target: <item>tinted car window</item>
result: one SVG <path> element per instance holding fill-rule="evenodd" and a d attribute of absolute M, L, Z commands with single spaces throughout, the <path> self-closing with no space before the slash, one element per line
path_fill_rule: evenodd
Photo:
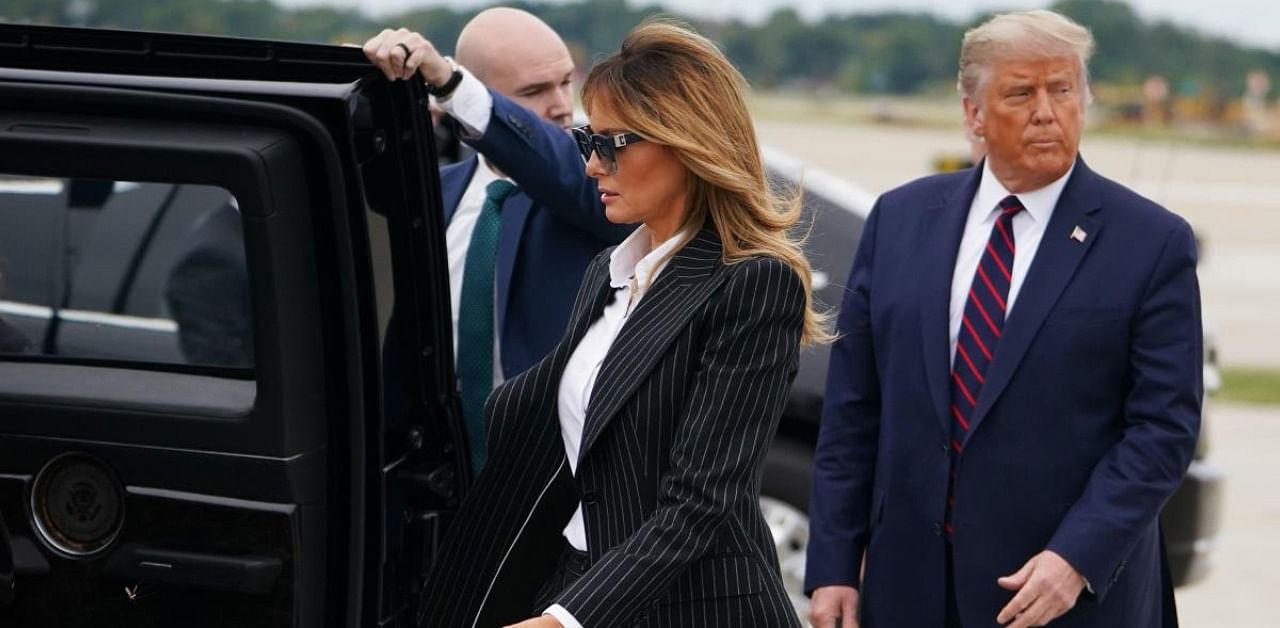
<path fill-rule="evenodd" d="M 165 183 L 0 177 L 0 354 L 222 367 L 251 368 L 254 363 L 248 276 L 240 216 L 233 196 L 219 187 Z"/>

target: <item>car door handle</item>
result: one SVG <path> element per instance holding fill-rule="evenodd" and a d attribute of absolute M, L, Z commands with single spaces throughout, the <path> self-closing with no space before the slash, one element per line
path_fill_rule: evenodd
<path fill-rule="evenodd" d="M 163 549 L 134 544 L 123 546 L 112 555 L 104 569 L 104 576 L 117 581 L 158 583 L 190 588 L 258 595 L 270 593 L 282 569 L 282 559 L 266 556 L 210 554 Z"/>

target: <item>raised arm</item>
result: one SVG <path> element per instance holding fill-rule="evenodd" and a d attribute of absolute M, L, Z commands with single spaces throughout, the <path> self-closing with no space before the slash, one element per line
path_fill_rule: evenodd
<path fill-rule="evenodd" d="M 564 128 L 540 117 L 499 92 L 487 87 L 466 69 L 447 60 L 432 43 L 418 33 L 403 29 L 386 29 L 363 45 L 364 54 L 390 80 L 402 80 L 418 75 L 429 85 L 449 91 L 436 99 L 440 108 L 460 123 L 463 129 L 462 138 L 492 164 L 518 184 L 525 193 L 564 222 L 607 242 L 618 243 L 633 231 L 634 226 L 609 223 L 593 179 L 587 176 L 576 144 Z M 461 73 L 461 80 L 453 81 L 454 70 Z"/>
<path fill-rule="evenodd" d="M 477 138 L 462 137 L 465 141 L 519 185 L 523 191 L 562 220 L 609 242 L 619 242 L 633 231 L 633 225 L 620 225 L 609 222 L 594 179 L 588 177 L 575 141 L 564 129 L 541 118 L 497 92 L 489 89 L 492 102 L 490 117 L 483 134 Z"/>

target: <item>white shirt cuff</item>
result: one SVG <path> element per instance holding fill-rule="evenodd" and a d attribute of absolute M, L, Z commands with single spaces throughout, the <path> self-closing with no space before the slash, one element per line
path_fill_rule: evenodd
<path fill-rule="evenodd" d="M 544 611 L 543 615 L 550 615 L 556 619 L 566 628 L 583 628 L 581 624 L 562 606 L 557 604 L 550 607 Z"/>
<path fill-rule="evenodd" d="M 448 98 L 437 100 L 439 108 L 460 123 L 466 135 L 472 138 L 482 137 L 486 131 L 491 116 L 493 105 L 492 97 L 484 84 L 467 70 L 460 67 L 463 77 L 459 84 Z"/>

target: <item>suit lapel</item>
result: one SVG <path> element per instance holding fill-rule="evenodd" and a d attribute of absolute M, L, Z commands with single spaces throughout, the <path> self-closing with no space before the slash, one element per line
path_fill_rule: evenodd
<path fill-rule="evenodd" d="M 557 387 L 562 378 L 569 359 L 591 325 L 600 315 L 614 293 L 613 289 L 609 286 L 608 261 L 607 256 L 601 265 L 590 268 L 584 278 L 584 292 L 580 293 L 571 312 L 568 327 L 564 336 L 547 357 L 529 371 L 546 368 L 551 370 L 547 381 L 555 382 Z M 553 400 L 548 409 L 553 413 L 550 420 L 558 425 L 558 403 Z"/>
<path fill-rule="evenodd" d="M 920 268 L 922 347 L 929 394 L 935 406 L 936 416 L 944 432 L 950 429 L 950 305 L 951 289 L 955 263 L 969 209 L 981 178 L 983 164 L 979 164 L 966 179 L 947 196 L 936 209 L 925 214 L 925 222 L 920 228 L 927 230 L 921 251 Z"/>
<path fill-rule="evenodd" d="M 971 438 L 1009 382 L 1038 331 L 1089 250 L 1097 240 L 1104 223 L 1092 214 L 1102 208 L 1093 184 L 1094 173 L 1080 159 L 1052 215 L 1021 289 L 1005 324 L 1002 336 L 986 375 L 986 381 L 980 392 L 965 443 Z M 1071 237 L 1077 226 L 1087 234 L 1083 243 Z"/>
<path fill-rule="evenodd" d="M 444 210 L 444 223 L 448 225 L 457 209 L 462 197 L 476 170 L 478 163 L 478 157 L 473 157 L 465 161 L 442 168 L 440 172 L 440 180 L 442 201 Z"/>
<path fill-rule="evenodd" d="M 505 318 L 508 307 L 512 278 L 519 250 L 520 239 L 532 208 L 532 201 L 522 190 L 518 190 L 507 199 L 502 208 L 502 221 L 497 252 L 496 268 L 497 278 L 497 318 L 499 333 L 505 329 Z"/>
<path fill-rule="evenodd" d="M 713 292 L 719 281 L 711 280 L 720 264 L 721 244 L 714 231 L 704 228 L 684 247 L 674 255 L 624 324 L 609 350 L 599 372 L 589 402 L 579 460 L 583 460 L 591 447 L 627 400 L 631 398 L 675 338 L 686 326 L 691 317 Z"/>
<path fill-rule="evenodd" d="M 570 317 L 567 333 L 553 352 L 552 365 L 553 363 L 552 381 L 560 382 L 568 359 L 591 325 L 600 315 L 614 293 L 609 284 L 608 261 L 607 255 L 603 260 L 602 266 L 598 266 L 595 271 L 584 278 L 588 291 L 575 305 Z"/>

